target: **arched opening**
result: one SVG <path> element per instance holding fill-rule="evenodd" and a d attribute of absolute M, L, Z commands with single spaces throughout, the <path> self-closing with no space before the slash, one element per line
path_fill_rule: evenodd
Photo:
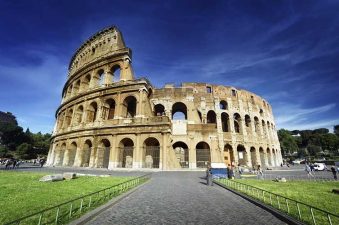
<path fill-rule="evenodd" d="M 114 119 L 115 111 L 115 101 L 112 99 L 108 99 L 105 101 L 104 118 L 105 118 L 109 120 L 112 119 Z"/>
<path fill-rule="evenodd" d="M 235 113 L 234 116 L 234 128 L 236 133 L 241 133 L 240 122 L 241 124 L 241 118 L 239 114 L 237 113 Z"/>
<path fill-rule="evenodd" d="M 257 159 L 257 153 L 255 148 L 253 147 L 250 148 L 251 159 L 252 167 L 256 169 L 257 169 L 257 164 L 258 166 Z"/>
<path fill-rule="evenodd" d="M 266 138 L 267 134 L 264 120 L 262 120 L 262 127 L 263 133 L 263 137 Z"/>
<path fill-rule="evenodd" d="M 263 116 L 263 110 L 261 108 L 259 111 L 260 116 Z"/>
<path fill-rule="evenodd" d="M 97 72 L 98 82 L 98 86 L 103 86 L 105 83 L 105 74 L 103 69 L 101 69 Z"/>
<path fill-rule="evenodd" d="M 216 115 L 214 111 L 213 110 L 209 110 L 211 111 L 208 111 L 207 116 L 207 123 L 215 123 L 216 125 Z"/>
<path fill-rule="evenodd" d="M 160 145 L 159 141 L 155 138 L 149 137 L 151 138 L 147 138 L 144 142 L 144 167 L 147 168 L 159 168 L 160 164 Z"/>
<path fill-rule="evenodd" d="M 71 126 L 73 111 L 73 109 L 69 109 L 67 112 L 66 117 L 66 127 L 70 127 Z"/>
<path fill-rule="evenodd" d="M 85 76 L 82 83 L 82 89 L 83 91 L 87 91 L 89 89 L 91 80 L 91 76 L 89 74 Z"/>
<path fill-rule="evenodd" d="M 84 167 L 89 167 L 90 160 L 92 148 L 92 142 L 90 140 L 86 140 L 84 145 L 83 148 L 83 154 L 81 166 Z"/>
<path fill-rule="evenodd" d="M 119 161 L 122 168 L 132 168 L 133 164 L 133 155 L 134 145 L 133 141 L 129 138 L 125 138 L 119 142 Z"/>
<path fill-rule="evenodd" d="M 72 93 L 73 85 L 70 85 L 67 90 L 67 97 L 71 97 L 72 95 Z"/>
<path fill-rule="evenodd" d="M 180 142 L 175 142 L 172 146 L 175 153 L 177 159 L 182 169 L 183 168 L 189 168 L 189 155 L 188 146 L 183 142 L 182 142 L 178 141 Z"/>
<path fill-rule="evenodd" d="M 79 106 L 78 107 L 76 111 L 75 118 L 75 125 L 79 125 L 82 121 L 83 113 L 83 106 L 81 105 Z"/>
<path fill-rule="evenodd" d="M 224 147 L 224 162 L 226 166 L 234 166 L 235 161 L 234 160 L 234 154 L 232 146 L 230 144 L 226 144 Z"/>
<path fill-rule="evenodd" d="M 110 151 L 111 145 L 108 139 L 102 139 L 98 147 L 98 161 L 97 166 L 100 168 L 108 168 L 109 163 Z"/>
<path fill-rule="evenodd" d="M 229 132 L 230 128 L 229 130 L 229 115 L 227 113 L 223 112 L 221 115 L 222 128 L 223 132 Z"/>
<path fill-rule="evenodd" d="M 198 168 L 205 168 L 210 164 L 211 160 L 210 153 L 210 149 L 209 145 L 205 142 L 199 142 L 196 146 L 196 164 Z"/>
<path fill-rule="evenodd" d="M 111 72 L 113 77 L 113 82 L 119 82 L 121 78 L 121 70 L 119 65 L 115 65 L 111 68 Z"/>
<path fill-rule="evenodd" d="M 255 127 L 255 133 L 258 133 L 259 135 L 260 131 L 259 126 L 259 121 L 258 117 L 254 117 L 254 121 L 255 125 L 254 123 Z"/>
<path fill-rule="evenodd" d="M 55 151 L 55 156 L 54 165 L 59 166 L 61 166 L 63 163 L 64 156 L 66 148 L 66 144 L 65 143 L 60 146 L 62 147 L 58 147 L 58 144 Z"/>
<path fill-rule="evenodd" d="M 272 166 L 276 166 L 277 164 L 276 151 L 275 149 L 272 149 L 272 154 L 273 158 L 272 162 Z"/>
<path fill-rule="evenodd" d="M 267 157 L 268 165 L 271 166 L 272 166 L 272 157 L 271 152 L 269 148 L 267 148 L 266 152 L 267 150 Z"/>
<path fill-rule="evenodd" d="M 161 116 L 165 115 L 165 109 L 163 105 L 162 104 L 158 104 L 154 106 L 154 115 L 157 116 Z"/>
<path fill-rule="evenodd" d="M 227 110 L 228 109 L 228 105 L 226 101 L 222 100 L 221 102 L 220 100 L 219 106 L 221 110 Z"/>
<path fill-rule="evenodd" d="M 243 145 L 239 145 L 237 146 L 238 160 L 238 164 L 241 166 L 246 166 L 247 164 L 247 155 L 245 147 Z"/>
<path fill-rule="evenodd" d="M 67 150 L 66 150 L 65 154 L 64 161 L 63 165 L 66 166 L 73 166 L 75 159 L 75 157 L 77 149 L 77 144 L 74 142 L 73 141 Z"/>
<path fill-rule="evenodd" d="M 59 114 L 58 119 L 58 127 L 57 125 L 58 129 L 62 129 L 64 124 L 64 122 L 65 112 L 63 112 Z"/>
<path fill-rule="evenodd" d="M 172 107 L 172 119 L 175 120 L 187 120 L 187 108 L 185 104 L 181 102 L 179 102 L 175 103 Z"/>
<path fill-rule="evenodd" d="M 129 96 L 127 97 L 126 97 L 123 103 L 123 113 L 124 117 L 129 118 L 134 118 L 136 115 L 137 101 L 135 97 L 133 96 Z"/>
<path fill-rule="evenodd" d="M 245 115 L 245 123 L 246 127 L 249 127 L 249 129 L 251 124 L 249 123 L 251 123 L 251 119 L 250 119 L 249 115 Z"/>
<path fill-rule="evenodd" d="M 267 134 L 268 138 L 270 138 L 270 134 L 271 130 L 270 124 L 267 120 Z"/>
<path fill-rule="evenodd" d="M 87 122 L 94 122 L 96 120 L 97 112 L 97 104 L 96 102 L 92 102 L 89 106 L 88 108 L 87 115 Z"/>
<path fill-rule="evenodd" d="M 266 164 L 265 161 L 265 156 L 264 151 L 262 147 L 259 148 L 260 160 L 261 165 L 262 169 Z"/>
<path fill-rule="evenodd" d="M 74 86 L 73 89 L 73 95 L 77 94 L 79 92 L 80 88 L 80 80 L 77 80 L 77 81 Z"/>

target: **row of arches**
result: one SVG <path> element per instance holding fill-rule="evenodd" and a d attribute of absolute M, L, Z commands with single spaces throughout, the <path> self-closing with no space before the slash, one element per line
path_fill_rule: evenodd
<path fill-rule="evenodd" d="M 78 125 L 83 122 L 90 123 L 94 122 L 100 118 L 107 120 L 114 119 L 117 113 L 117 106 L 116 101 L 112 98 L 108 98 L 100 105 L 98 105 L 97 101 L 91 101 L 86 108 L 86 103 L 78 105 L 63 111 L 58 116 L 58 123 L 57 128 L 60 129 L 69 127 L 73 125 Z M 137 99 L 133 96 L 127 96 L 123 101 L 121 105 L 121 111 L 119 116 L 123 118 L 132 118 L 136 116 L 137 110 Z M 99 107 L 101 107 L 101 115 L 98 117 Z"/>
<path fill-rule="evenodd" d="M 92 73 L 89 73 L 74 81 L 70 84 L 64 92 L 63 98 L 69 98 L 74 96 L 80 93 L 85 92 L 90 89 L 99 87 L 111 84 L 113 82 L 118 82 L 121 78 L 121 68 L 119 64 L 116 64 L 112 66 L 105 70 L 101 68 L 96 70 Z"/>
<path fill-rule="evenodd" d="M 109 164 L 110 158 L 116 158 L 117 161 L 115 167 L 126 168 L 133 168 L 133 159 L 135 156 L 135 145 L 132 139 L 128 138 L 124 138 L 119 143 L 117 148 L 113 149 L 109 140 L 107 139 L 102 139 L 97 146 L 93 146 L 92 141 L 87 139 L 81 147 L 75 141 L 66 147 L 66 143 L 62 143 L 61 145 L 57 144 L 54 149 L 54 156 L 51 163 L 52 165 L 61 166 L 70 166 L 89 167 L 108 168 Z M 155 138 L 146 138 L 143 144 L 143 154 L 142 159 L 143 163 L 142 168 L 159 168 L 160 164 L 160 142 Z"/>

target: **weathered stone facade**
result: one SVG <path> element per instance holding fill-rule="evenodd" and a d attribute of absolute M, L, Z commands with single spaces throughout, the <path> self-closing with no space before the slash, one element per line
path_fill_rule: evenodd
<path fill-rule="evenodd" d="M 150 168 L 169 169 L 206 167 L 210 162 L 213 167 L 224 167 L 228 164 L 242 165 L 251 167 L 258 165 L 265 167 L 278 165 L 282 161 L 280 148 L 271 107 L 264 99 L 252 93 L 232 87 L 202 83 L 183 83 L 181 87 L 166 84 L 164 88 L 155 89 L 146 78 L 135 79 L 131 63 L 131 50 L 125 46 L 122 35 L 116 27 L 110 27 L 99 32 L 86 41 L 76 52 L 70 62 L 68 78 L 63 90 L 62 103 L 55 113 L 57 118 L 47 164 L 57 166 L 91 167 L 112 169 L 117 168 Z"/>

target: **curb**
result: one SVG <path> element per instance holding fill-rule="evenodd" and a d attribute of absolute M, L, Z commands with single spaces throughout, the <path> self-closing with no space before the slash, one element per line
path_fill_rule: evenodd
<path fill-rule="evenodd" d="M 269 212 L 279 219 L 288 224 L 295 225 L 305 225 L 305 224 L 298 220 L 276 209 L 275 208 L 265 204 L 260 201 L 257 200 L 242 193 L 229 188 L 226 186 L 216 182 L 214 181 L 212 182 L 223 188 L 239 196 L 252 203 Z"/>
<path fill-rule="evenodd" d="M 141 187 L 148 183 L 150 179 L 148 180 L 142 184 L 122 194 L 117 197 L 112 199 L 108 202 L 107 203 L 92 210 L 85 214 L 79 218 L 69 223 L 69 225 L 83 225 L 85 224 L 97 216 L 101 213 L 119 202 L 130 195 Z"/>

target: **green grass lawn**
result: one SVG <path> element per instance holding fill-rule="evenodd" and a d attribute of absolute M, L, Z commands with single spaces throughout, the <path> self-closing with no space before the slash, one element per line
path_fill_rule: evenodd
<path fill-rule="evenodd" d="M 339 189 L 339 182 L 321 182 L 299 181 L 287 181 L 286 183 L 264 180 L 244 179 L 234 181 L 245 184 L 246 184 L 283 196 L 312 206 L 329 212 L 339 216 L 339 195 L 331 192 L 334 189 Z M 262 192 L 250 189 L 251 190 L 244 190 L 242 186 L 241 191 L 268 204 L 285 212 L 289 211 L 291 215 L 297 218 L 299 217 L 296 204 L 291 201 L 286 202 L 286 200 L 280 197 L 279 203 L 275 196 L 271 197 L 267 192 L 264 199 Z M 299 204 L 302 221 L 308 224 L 313 224 L 312 220 L 313 220 L 310 212 L 310 208 Z M 327 214 L 314 210 L 314 214 L 317 224 L 328 224 Z M 332 220 L 332 224 L 339 224 L 339 218 L 333 217 Z"/>
<path fill-rule="evenodd" d="M 131 177 L 81 177 L 71 180 L 67 180 L 55 182 L 39 182 L 39 178 L 46 174 L 41 173 L 23 172 L 0 171 L 0 224 L 2 224 L 36 212 L 44 209 L 67 201 L 114 185 L 132 179 Z"/>

